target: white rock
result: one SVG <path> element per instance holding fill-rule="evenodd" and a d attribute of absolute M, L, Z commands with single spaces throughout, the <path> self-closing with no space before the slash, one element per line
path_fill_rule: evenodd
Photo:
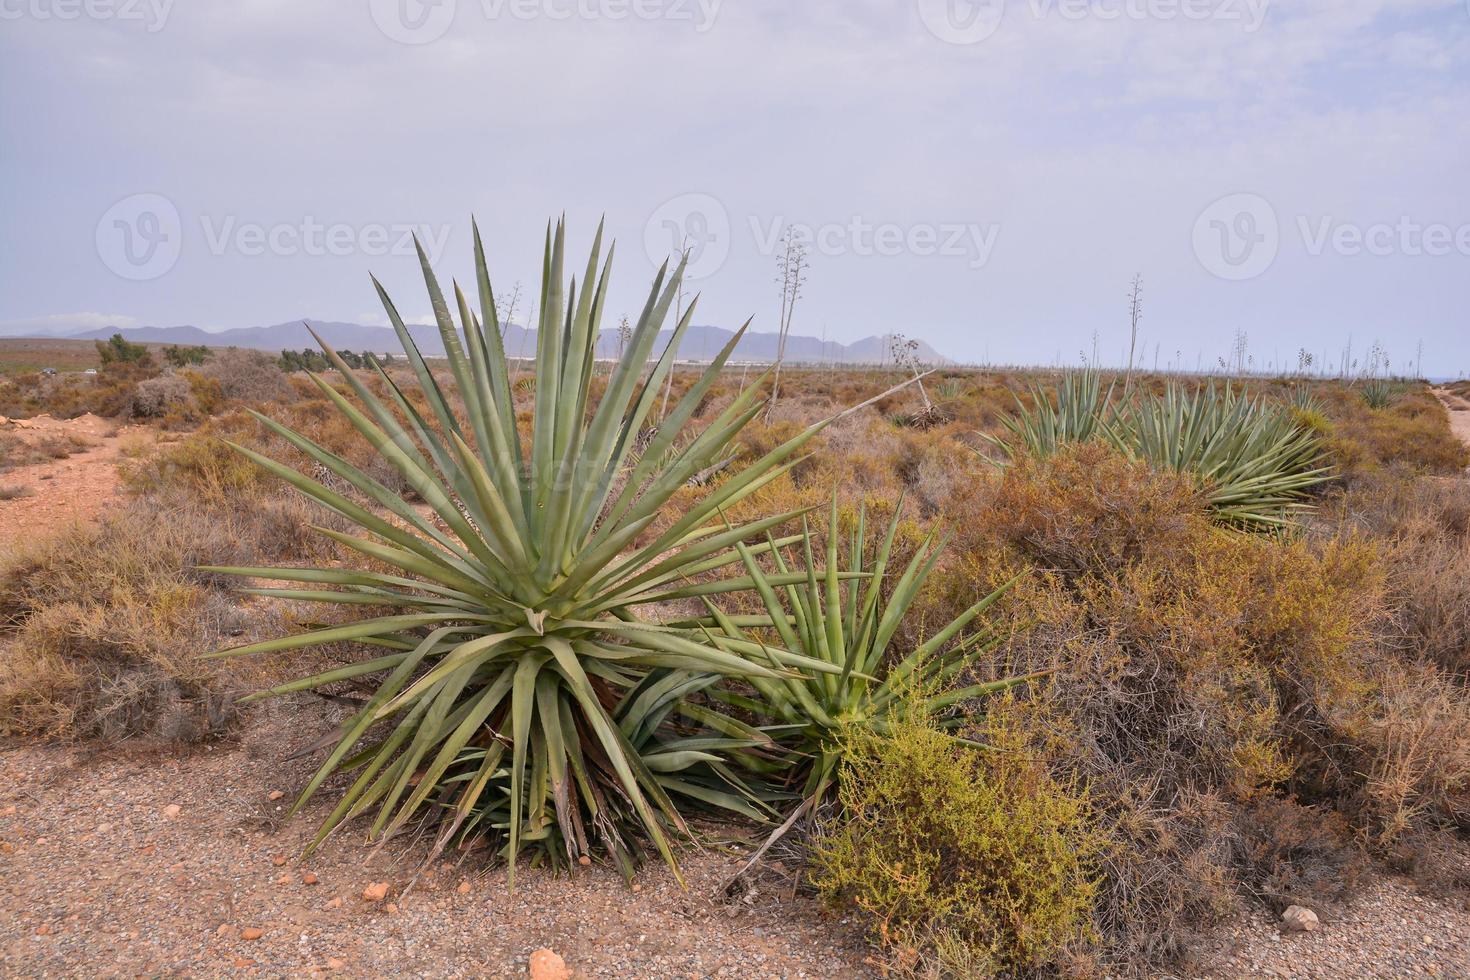
<path fill-rule="evenodd" d="M 1282 922 L 1287 930 L 1299 932 L 1307 932 L 1319 930 L 1320 922 L 1315 912 L 1302 906 L 1292 905 L 1285 910 L 1282 915 Z"/>

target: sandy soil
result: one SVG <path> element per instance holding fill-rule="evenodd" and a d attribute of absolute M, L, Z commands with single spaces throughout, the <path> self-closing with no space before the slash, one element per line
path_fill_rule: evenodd
<path fill-rule="evenodd" d="M 814 902 L 775 881 L 734 902 L 719 897 L 719 884 L 741 864 L 737 854 L 708 849 L 685 857 L 686 890 L 662 867 L 646 870 L 631 893 L 614 870 L 593 866 L 567 879 L 522 866 L 512 893 L 503 872 L 479 853 L 457 867 L 440 862 L 405 893 L 424 850 L 403 842 L 374 851 L 356 834 L 342 835 L 307 862 L 297 860 L 316 824 L 330 808 L 329 796 L 295 820 L 280 821 L 290 796 L 271 801 L 272 791 L 291 793 L 310 776 L 307 760 L 283 765 L 279 757 L 331 724 L 322 708 L 300 701 L 263 710 L 241 739 L 180 754 L 163 750 L 17 745 L 0 752 L 0 976 L 303 975 L 308 974 L 525 977 L 528 954 L 545 946 L 563 955 L 577 977 L 875 977 L 856 925 L 827 915 Z M 372 882 L 389 883 L 387 898 L 371 903 L 361 895 Z"/>
<path fill-rule="evenodd" d="M 69 524 L 94 519 L 120 497 L 117 463 L 128 440 L 148 438 L 145 427 L 123 427 L 91 415 L 63 421 L 43 415 L 29 420 L 0 419 L 0 431 L 30 445 L 75 437 L 80 447 L 67 457 L 9 469 L 0 475 L 0 484 L 9 489 L 23 488 L 23 495 L 0 501 L 0 555 L 33 539 L 38 535 L 53 533 Z"/>
<path fill-rule="evenodd" d="M 777 874 L 738 902 L 722 898 L 718 887 L 742 860 L 732 852 L 712 848 L 685 855 L 685 890 L 662 867 L 646 870 L 631 893 L 613 870 L 594 866 L 567 879 L 524 867 L 512 893 L 503 870 L 476 854 L 460 866 L 440 864 L 412 884 L 423 849 L 412 842 L 369 848 L 358 833 L 341 835 L 306 863 L 297 859 L 330 804 L 330 791 L 299 818 L 283 822 L 284 807 L 309 776 L 310 760 L 280 761 L 331 724 L 330 712 L 314 699 L 300 698 L 261 707 L 238 738 L 190 750 L 174 747 L 5 745 L 0 755 L 0 976 L 107 976 L 387 975 L 525 977 L 530 952 L 548 946 L 564 956 L 575 977 L 867 977 L 880 975 L 856 923 L 830 915 Z M 1322 929 L 1308 934 L 1286 933 L 1262 910 L 1201 946 L 1189 976 L 1341 978 L 1407 976 L 1470 977 L 1470 913 L 1464 904 L 1417 895 L 1406 881 L 1378 878 L 1344 909 L 1322 912 Z M 0 503 L 0 549 L 71 521 L 92 519 L 118 496 L 116 464 L 128 437 L 97 419 L 38 423 L 84 430 L 97 445 L 70 458 L 11 470 L 0 482 L 35 486 L 34 495 Z M 1452 413 L 1457 431 L 1470 442 L 1470 402 Z M 366 901 L 363 889 L 380 881 L 390 887 L 383 901 Z"/>
<path fill-rule="evenodd" d="M 1470 446 L 1470 401 L 1447 388 L 1435 388 L 1434 393 L 1449 411 L 1451 428 L 1462 441 Z"/>

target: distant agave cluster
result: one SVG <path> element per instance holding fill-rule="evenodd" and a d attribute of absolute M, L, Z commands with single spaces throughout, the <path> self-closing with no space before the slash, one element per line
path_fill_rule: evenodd
<path fill-rule="evenodd" d="M 1104 392 L 1099 371 L 1088 369 L 1063 375 L 1051 392 L 1033 385 L 1029 404 L 1019 401 L 1017 416 L 1003 419 L 1011 438 L 990 440 L 1010 459 L 1021 452 L 1044 458 L 1065 444 L 1101 438 L 1153 466 L 1189 475 L 1197 483 L 1214 517 L 1222 523 L 1250 530 L 1270 530 L 1288 526 L 1312 506 L 1306 491 L 1332 477 L 1334 469 L 1325 462 L 1320 436 L 1283 405 L 1237 392 L 1228 382 L 1189 389 L 1172 381 L 1163 393 L 1116 404 L 1112 385 Z"/>

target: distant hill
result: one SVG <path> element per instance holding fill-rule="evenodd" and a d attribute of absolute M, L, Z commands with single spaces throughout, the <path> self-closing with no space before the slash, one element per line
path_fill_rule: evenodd
<path fill-rule="evenodd" d="M 315 343 L 303 321 L 211 332 L 193 326 L 72 328 L 61 325 L 47 331 L 0 329 L 0 335 L 102 340 L 118 332 L 132 342 L 225 347 L 231 346 L 276 352 L 288 349 L 315 348 Z M 847 345 L 794 334 L 787 341 L 787 361 L 804 363 L 879 364 L 889 360 L 887 337 L 873 336 Z M 341 322 L 312 320 L 308 323 L 335 349 L 393 353 L 399 346 L 391 328 Z M 731 330 L 707 325 L 690 325 L 678 353 L 682 360 L 707 360 L 715 355 L 733 335 Z M 732 357 L 735 361 L 769 362 L 775 360 L 778 338 L 776 333 L 747 332 Z M 511 323 L 504 331 L 504 344 L 509 357 L 534 355 L 536 332 Z M 409 331 L 426 356 L 440 356 L 444 351 L 436 327 L 412 326 Z M 598 356 L 614 357 L 618 350 L 616 329 L 604 329 L 598 341 Z M 927 364 L 947 363 L 947 359 L 921 341 L 917 357 Z"/>

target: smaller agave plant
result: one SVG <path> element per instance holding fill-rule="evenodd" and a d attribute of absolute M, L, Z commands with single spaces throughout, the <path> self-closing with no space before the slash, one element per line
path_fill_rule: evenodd
<path fill-rule="evenodd" d="M 1108 437 L 1120 448 L 1156 467 L 1190 475 L 1198 485 L 1215 520 L 1244 530 L 1269 531 L 1291 526 L 1295 518 L 1312 508 L 1305 492 L 1331 478 L 1334 472 L 1324 461 L 1321 440 L 1314 430 L 1302 424 L 1286 408 L 1239 394 L 1227 383 L 1222 390 L 1214 386 L 1188 391 L 1172 383 L 1162 396 L 1149 396 L 1116 423 L 1107 426 Z"/>
<path fill-rule="evenodd" d="M 698 623 L 710 631 L 714 643 L 737 657 L 772 664 L 775 650 L 792 651 L 830 666 L 827 671 L 746 678 L 753 695 L 718 689 L 714 697 L 758 720 L 761 730 L 790 754 L 777 764 L 760 767 L 788 793 L 798 793 L 802 801 L 786 823 L 830 798 L 839 777 L 844 729 L 856 725 L 884 734 L 892 723 L 916 709 L 952 728 L 965 720 L 953 707 L 1039 677 L 1051 671 L 987 682 L 964 683 L 966 674 L 998 641 L 988 630 L 964 631 L 1010 587 L 1010 583 L 984 596 L 913 650 L 894 651 L 894 637 L 944 550 L 933 532 L 924 537 L 895 579 L 891 562 L 903 512 L 901 500 L 880 540 L 869 542 L 866 507 L 859 511 L 849 539 L 845 567 L 839 553 L 839 511 L 834 496 L 824 549 L 820 549 L 806 519 L 794 545 L 798 564 L 789 563 L 774 540 L 765 551 L 773 569 L 764 569 L 756 551 L 743 543 L 736 546 L 765 611 L 754 615 L 730 615 L 706 598 L 707 616 Z"/>
<path fill-rule="evenodd" d="M 1103 391 L 1100 372 L 1092 368 L 1065 372 L 1056 384 L 1054 397 L 1038 384 L 1030 386 L 1031 404 L 1027 405 L 1016 397 L 1018 412 L 1014 417 L 1002 417 L 1002 424 L 1009 430 L 1010 438 L 1003 439 L 983 434 L 984 438 L 1000 450 L 1007 459 L 1013 459 L 1022 450 L 1036 457 L 1050 456 L 1067 443 L 1084 442 L 1103 435 L 1116 382 Z"/>

